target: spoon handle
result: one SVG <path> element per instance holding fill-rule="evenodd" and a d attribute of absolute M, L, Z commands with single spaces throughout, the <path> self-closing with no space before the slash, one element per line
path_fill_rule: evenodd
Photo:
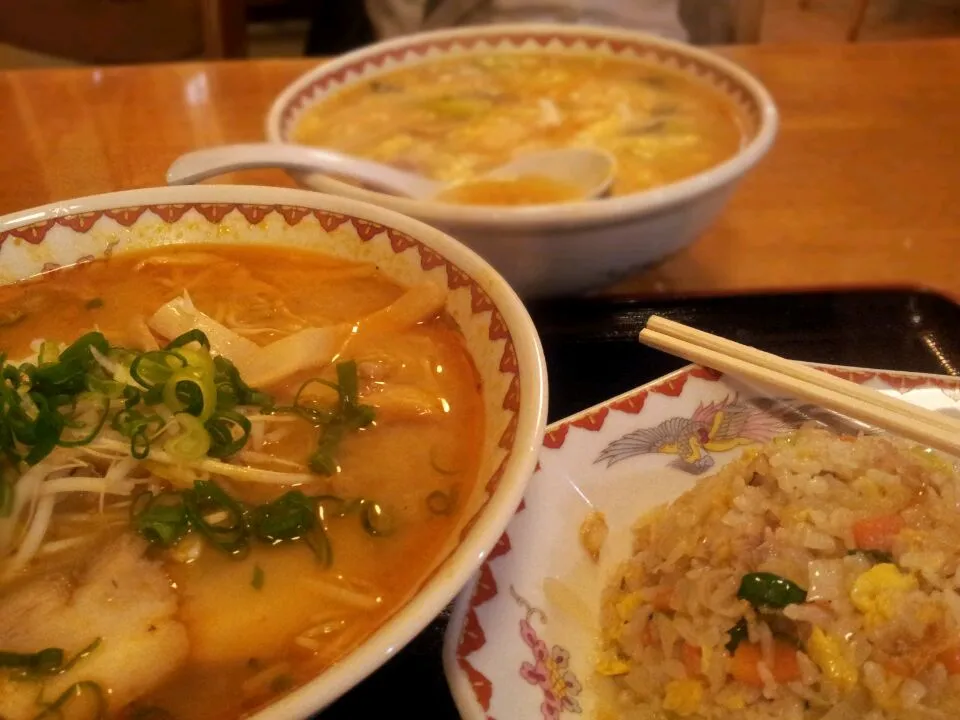
<path fill-rule="evenodd" d="M 263 168 L 279 168 L 297 171 L 330 174 L 351 178 L 391 193 L 408 197 L 424 197 L 434 194 L 439 188 L 439 184 L 425 178 L 375 162 L 324 149 L 285 143 L 252 143 L 217 146 L 189 152 L 178 157 L 167 170 L 166 180 L 169 185 L 192 184 L 217 175 L 240 170 Z"/>

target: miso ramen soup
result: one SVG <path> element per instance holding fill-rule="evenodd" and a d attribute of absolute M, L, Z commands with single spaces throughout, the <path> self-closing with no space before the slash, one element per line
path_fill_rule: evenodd
<path fill-rule="evenodd" d="M 624 195 L 672 183 L 705 170 L 735 155 L 744 138 L 737 110 L 720 92 L 685 74 L 648 63 L 606 57 L 540 53 L 474 55 L 426 62 L 385 74 L 339 91 L 308 108 L 292 132 L 292 139 L 299 143 L 328 147 L 414 171 L 444 182 L 466 182 L 524 152 L 570 146 L 598 147 L 613 153 L 619 164 L 612 194 Z M 574 199 L 560 195 L 538 202 L 562 202 Z M 517 204 L 493 198 L 486 204 Z"/>
<path fill-rule="evenodd" d="M 0 394 L 0 717 L 201 719 L 243 717 L 314 677 L 356 647 L 413 595 L 448 551 L 478 473 L 484 418 L 479 377 L 456 323 L 444 312 L 444 292 L 430 284 L 402 288 L 374 267 L 303 251 L 211 246 L 158 249 L 112 257 L 0 288 L 0 347 L 4 351 Z"/>

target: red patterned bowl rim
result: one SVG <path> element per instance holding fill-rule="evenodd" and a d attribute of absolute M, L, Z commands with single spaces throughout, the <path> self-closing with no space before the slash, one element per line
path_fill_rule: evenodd
<path fill-rule="evenodd" d="M 494 559 L 508 555 L 514 551 L 507 528 L 471 583 L 458 598 L 444 642 L 444 660 L 445 672 L 459 709 L 466 719 L 475 718 L 477 706 L 481 709 L 485 720 L 495 720 L 488 715 L 494 688 L 491 679 L 470 661 L 470 656 L 486 646 L 487 640 L 476 609 L 494 598 L 500 593 L 490 565 Z M 547 426 L 542 447 L 549 449 L 559 449 L 563 447 L 572 428 L 599 433 L 612 411 L 637 415 L 643 408 L 647 397 L 652 394 L 678 397 L 689 379 L 694 378 L 714 382 L 721 380 L 725 374 L 702 366 L 690 365 Z M 934 387 L 946 390 L 960 390 L 960 377 L 898 371 L 889 371 L 822 364 L 814 364 L 819 370 L 859 384 L 875 379 L 901 394 L 921 387 Z M 461 674 L 469 684 L 468 698 L 462 684 L 452 681 Z M 525 510 L 525 502 L 520 503 L 517 514 Z"/>
<path fill-rule="evenodd" d="M 327 233 L 348 222 L 364 244 L 385 233 L 393 253 L 417 252 L 422 270 L 444 269 L 448 290 L 469 290 L 471 315 L 489 313 L 488 340 L 504 342 L 498 372 L 512 377 L 501 404 L 510 419 L 497 444 L 505 453 L 500 464 L 483 484 L 484 496 L 474 515 L 462 527 L 457 543 L 413 592 L 409 600 L 365 643 L 338 664 L 342 665 L 372 645 L 385 628 L 415 627 L 392 640 L 384 657 L 366 660 L 373 665 L 358 676 L 342 678 L 335 694 L 327 693 L 325 704 L 333 701 L 419 632 L 454 596 L 469 579 L 477 562 L 491 550 L 498 533 L 487 539 L 473 530 L 488 509 L 504 516 L 501 524 L 504 528 L 521 500 L 525 481 L 514 481 L 514 490 L 506 498 L 495 495 L 509 469 L 514 478 L 532 475 L 536 458 L 537 437 L 542 437 L 546 417 L 545 364 L 534 326 L 521 301 L 502 278 L 479 256 L 439 231 L 392 212 L 347 199 L 298 190 L 241 186 L 212 186 L 201 188 L 168 188 L 136 190 L 77 199 L 0 217 L 0 252 L 8 242 L 41 245 L 55 227 L 65 227 L 79 234 L 87 233 L 103 218 L 129 229 L 147 212 L 171 226 L 192 210 L 214 225 L 236 212 L 253 225 L 275 213 L 290 227 L 312 214 Z M 321 708 L 310 700 L 312 686 L 327 682 L 335 667 L 254 716 L 262 720 L 314 712 Z M 513 325 L 534 344 L 532 356 L 527 346 L 519 351 L 508 321 L 490 294 L 476 278 L 479 274 L 497 288 L 501 303 L 509 304 Z M 416 628 L 408 617 L 424 589 L 439 577 L 433 596 L 438 595 Z M 461 256 L 457 263 L 418 238 L 447 243 L 446 252 Z M 283 199 L 288 202 L 239 202 L 228 199 L 243 196 Z M 535 381 L 526 387 L 530 397 L 522 395 L 522 372 Z M 523 419 L 521 399 L 528 403 L 527 420 Z M 42 272 L 61 267 L 52 263 L 44 266 Z M 95 260 L 94 256 L 83 256 L 79 263 Z M 101 256 L 110 257 L 111 246 Z"/>
<path fill-rule="evenodd" d="M 735 181 L 757 162 L 770 148 L 777 132 L 778 114 L 773 100 L 761 83 L 744 69 L 719 55 L 687 44 L 644 33 L 599 27 L 534 24 L 490 25 L 418 33 L 365 47 L 314 68 L 289 85 L 275 100 L 266 119 L 266 137 L 272 142 L 286 142 L 292 121 L 307 105 L 316 92 L 324 93 L 334 85 L 345 84 L 397 66 L 388 64 L 414 58 L 414 62 L 431 59 L 456 50 L 467 50 L 492 43 L 535 44 L 546 50 L 552 42 L 567 48 L 582 44 L 587 52 L 605 50 L 620 54 L 628 51 L 661 63 L 674 62 L 681 71 L 691 67 L 715 80 L 711 83 L 730 97 L 755 125 L 751 139 L 735 156 L 695 176 L 665 186 L 625 196 L 539 208 L 533 207 L 478 208 L 402 198 L 356 187 L 328 178 L 316 177 L 323 189 L 380 204 L 432 222 L 448 220 L 483 225 L 494 223 L 515 226 L 577 224 L 587 222 L 610 222 L 625 216 L 658 212 Z"/>

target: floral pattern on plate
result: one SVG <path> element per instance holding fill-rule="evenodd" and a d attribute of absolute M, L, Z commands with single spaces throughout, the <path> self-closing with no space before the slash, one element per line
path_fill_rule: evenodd
<path fill-rule="evenodd" d="M 531 605 L 510 586 L 510 593 L 519 606 L 525 610 L 525 616 L 519 623 L 520 635 L 524 642 L 533 652 L 534 662 L 525 661 L 520 665 L 519 674 L 525 681 L 542 689 L 544 694 L 544 700 L 540 707 L 543 720 L 558 720 L 564 711 L 578 714 L 583 711 L 576 697 L 580 693 L 583 687 L 569 668 L 570 652 L 558 645 L 549 646 L 539 636 L 531 623 L 531 619 L 538 619 L 541 624 L 546 625 L 548 617 L 542 610 Z"/>
<path fill-rule="evenodd" d="M 517 515 L 470 585 L 459 596 L 446 635 L 444 662 L 447 678 L 462 716 L 468 720 L 561 720 L 578 716 L 593 718 L 606 707 L 607 681 L 593 672 L 600 592 L 613 569 L 630 552 L 630 527 L 643 512 L 674 499 L 700 479 L 735 459 L 746 448 L 812 420 L 840 432 L 876 432 L 868 427 L 812 405 L 775 397 L 714 371 L 694 366 L 679 371 L 550 426 L 545 436 L 539 464 Z M 826 366 L 822 370 L 935 410 L 960 411 L 960 378 Z M 580 524 L 591 510 L 603 511 L 610 531 L 598 563 L 591 562 L 579 541 Z M 522 609 L 519 633 L 517 607 Z"/>

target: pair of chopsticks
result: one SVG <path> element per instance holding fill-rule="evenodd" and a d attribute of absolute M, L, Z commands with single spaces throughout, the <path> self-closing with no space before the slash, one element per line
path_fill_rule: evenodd
<path fill-rule="evenodd" d="M 715 370 L 742 377 L 797 398 L 809 401 L 853 419 L 861 421 L 947 453 L 960 456 L 960 421 L 828 374 L 804 364 L 734 342 L 658 316 L 652 316 L 640 334 L 640 342 Z"/>

